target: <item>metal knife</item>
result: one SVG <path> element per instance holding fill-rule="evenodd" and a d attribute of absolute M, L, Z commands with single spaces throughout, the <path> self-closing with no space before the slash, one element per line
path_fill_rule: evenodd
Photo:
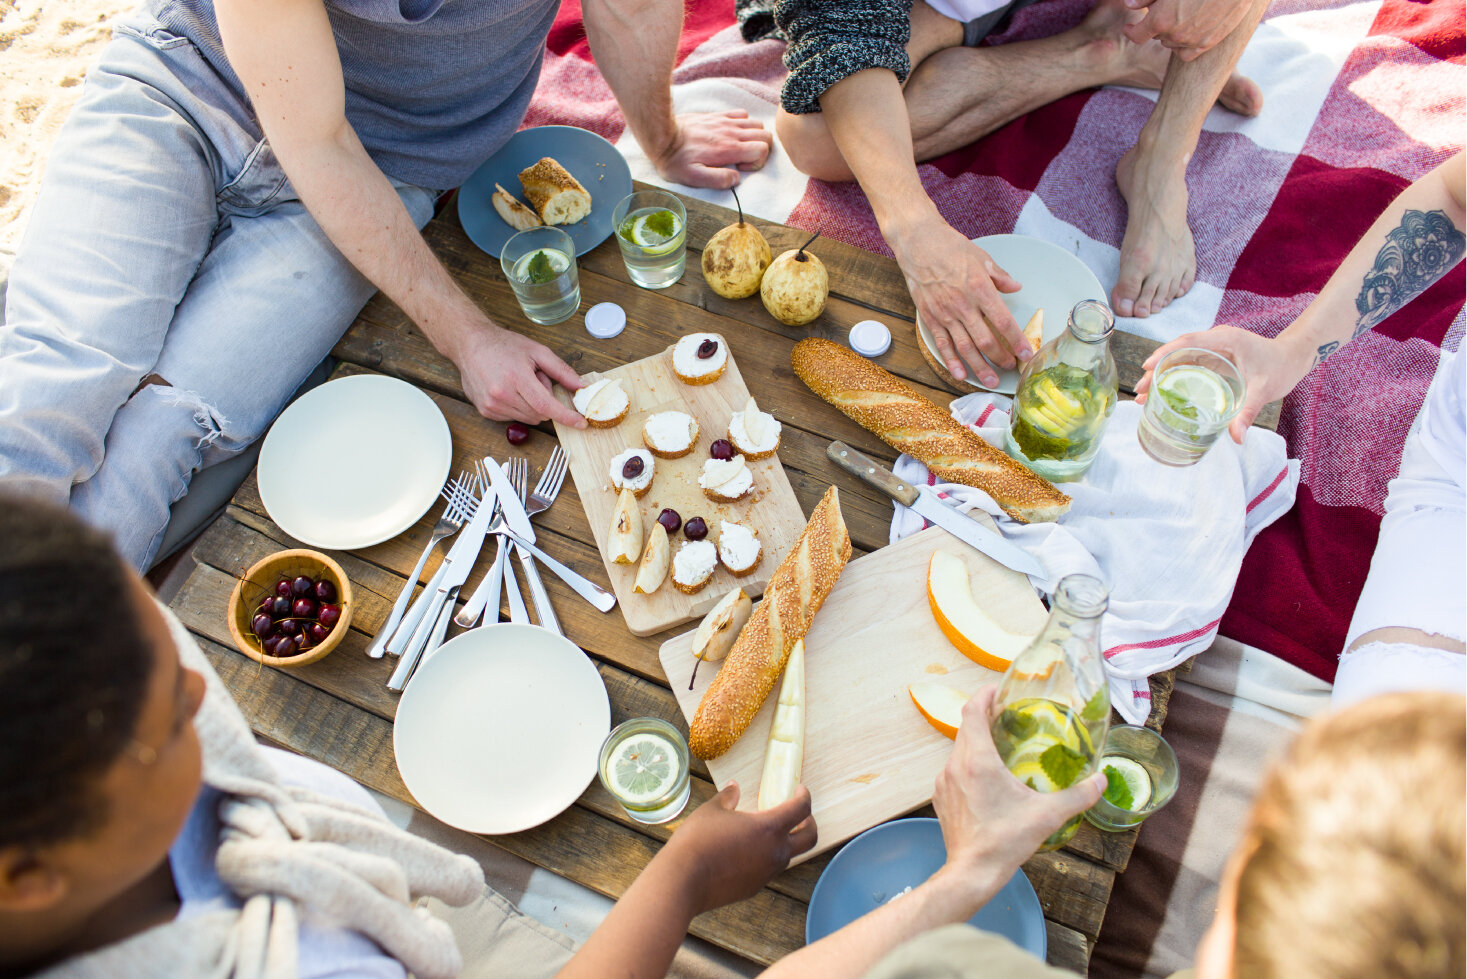
<path fill-rule="evenodd" d="M 511 531 L 518 537 L 531 543 L 535 540 L 534 530 L 524 507 L 507 476 L 497 462 L 486 458 L 486 467 L 494 490 L 499 496 L 501 511 Z M 558 634 L 563 632 L 530 552 L 516 541 L 515 552 L 525 572 L 526 583 L 536 610 L 538 624 Z"/>
<path fill-rule="evenodd" d="M 927 486 L 916 487 L 900 479 L 889 470 L 841 442 L 831 442 L 827 450 L 827 456 L 840 467 L 996 561 L 1014 570 L 1043 579 L 1048 577 L 1043 565 L 1026 551 L 962 513 L 946 505 L 936 493 Z"/>

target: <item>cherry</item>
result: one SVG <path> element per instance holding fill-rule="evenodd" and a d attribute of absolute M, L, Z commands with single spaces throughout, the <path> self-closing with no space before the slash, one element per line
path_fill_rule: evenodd
<path fill-rule="evenodd" d="M 718 349 L 718 341 L 711 339 L 704 339 L 697 348 L 696 355 L 699 359 L 708 359 L 714 356 Z"/>
<path fill-rule="evenodd" d="M 687 521 L 684 529 L 684 533 L 687 538 L 692 541 L 696 541 L 703 540 L 708 535 L 708 528 L 705 520 L 701 517 L 695 516 Z"/>
<path fill-rule="evenodd" d="M 290 637 L 299 634 L 301 630 L 301 624 L 296 618 L 284 618 L 277 622 L 276 627 L 280 633 Z"/>
<path fill-rule="evenodd" d="M 256 637 L 262 640 L 270 636 L 274 628 L 274 622 L 268 614 L 261 612 L 254 615 L 251 625 L 252 631 Z"/>
<path fill-rule="evenodd" d="M 266 595 L 261 601 L 257 607 L 257 611 L 268 615 L 272 608 L 275 596 L 273 595 Z"/>
<path fill-rule="evenodd" d="M 314 591 L 315 597 L 318 601 L 325 603 L 335 602 L 337 598 L 337 590 L 334 584 L 330 580 L 322 579 L 316 582 Z"/>
<path fill-rule="evenodd" d="M 304 633 L 308 635 L 314 645 L 318 645 L 326 640 L 329 631 L 327 627 L 316 621 L 305 628 Z"/>
<path fill-rule="evenodd" d="M 291 592 L 296 597 L 305 597 L 313 592 L 315 583 L 309 576 L 301 575 L 295 578 L 290 582 Z"/>
<path fill-rule="evenodd" d="M 625 462 L 622 468 L 622 474 L 625 479 L 635 479 L 643 473 L 645 466 L 641 457 L 635 455 L 628 458 Z"/>
<path fill-rule="evenodd" d="M 274 594 L 283 597 L 291 597 L 292 593 L 292 584 L 290 580 L 286 578 L 282 578 L 275 584 Z"/>
<path fill-rule="evenodd" d="M 669 535 L 676 533 L 682 525 L 682 521 L 680 515 L 674 510 L 670 508 L 664 508 L 657 517 L 657 522 L 662 525 Z"/>
<path fill-rule="evenodd" d="M 304 631 L 302 633 L 294 637 L 293 641 L 297 652 L 305 652 L 315 645 Z"/>
<path fill-rule="evenodd" d="M 329 630 L 339 621 L 341 614 L 341 606 L 327 603 L 320 606 L 318 614 L 318 621 Z"/>
<path fill-rule="evenodd" d="M 279 619 L 287 617 L 291 614 L 292 606 L 292 602 L 290 598 L 277 596 L 272 601 L 272 606 L 270 612 L 273 618 Z"/>
<path fill-rule="evenodd" d="M 713 459 L 720 460 L 731 460 L 735 454 L 733 445 L 726 439 L 717 439 L 712 442 L 710 446 L 710 454 Z"/>
<path fill-rule="evenodd" d="M 276 635 L 268 638 L 263 641 L 263 650 L 265 654 L 274 657 L 290 654 L 288 652 L 282 653 L 280 650 L 281 645 L 292 646 L 292 641 L 290 637 L 282 635 Z"/>
<path fill-rule="evenodd" d="M 506 438 L 509 443 L 517 446 L 526 442 L 530 436 L 530 431 L 528 427 L 522 423 L 518 422 L 511 422 L 506 427 Z"/>

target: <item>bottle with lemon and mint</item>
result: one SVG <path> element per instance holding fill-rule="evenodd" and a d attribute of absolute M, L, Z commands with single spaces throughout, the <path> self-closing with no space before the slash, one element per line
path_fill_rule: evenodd
<path fill-rule="evenodd" d="M 1037 473 L 1054 482 L 1077 480 L 1088 470 L 1099 449 L 1104 430 L 1117 401 L 1118 373 L 1108 345 L 1115 322 L 1110 308 L 1097 300 L 1084 300 L 1069 313 L 1066 331 L 1043 347 L 1023 368 L 1005 439 L 1005 451 Z"/>
<path fill-rule="evenodd" d="M 1013 659 L 1004 675 L 994 702 L 991 731 L 998 753 L 1013 776 L 1039 792 L 1061 791 L 1093 773 L 1106 740 L 1110 717 L 1110 701 L 1100 644 L 1100 619 L 1107 606 L 1108 594 L 1101 580 L 1082 574 L 1063 577 L 1052 596 L 1049 620 L 1034 641 Z M 1078 814 L 1046 840 L 1042 848 L 1049 851 L 1065 844 L 1074 834 L 1081 818 Z"/>

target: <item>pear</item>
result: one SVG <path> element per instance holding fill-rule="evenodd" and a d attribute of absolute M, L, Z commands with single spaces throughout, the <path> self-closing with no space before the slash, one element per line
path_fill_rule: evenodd
<path fill-rule="evenodd" d="M 829 291 L 828 274 L 822 262 L 804 249 L 819 236 L 818 232 L 799 249 L 786 251 L 775 259 L 764 273 L 760 288 L 763 304 L 773 317 L 788 326 L 801 326 L 815 320 L 824 309 Z"/>
<path fill-rule="evenodd" d="M 705 281 L 720 296 L 731 299 L 743 299 L 759 291 L 762 278 L 771 261 L 771 249 L 763 236 L 751 223 L 746 223 L 735 191 L 735 200 L 738 207 L 739 221 L 720 230 L 709 239 L 702 252 L 701 263 Z"/>

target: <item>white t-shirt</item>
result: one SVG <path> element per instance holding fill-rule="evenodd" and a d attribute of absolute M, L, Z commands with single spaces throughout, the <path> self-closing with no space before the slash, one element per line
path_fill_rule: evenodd
<path fill-rule="evenodd" d="M 205 784 L 181 832 L 169 852 L 170 865 L 181 904 L 178 919 L 241 905 L 239 899 L 220 879 L 214 866 L 220 831 L 217 810 L 221 793 Z M 399 962 L 385 954 L 375 942 L 357 932 L 342 927 L 318 914 L 304 914 L 299 929 L 299 979 L 406 979 L 407 972 Z M 345 775 L 317 762 L 276 749 L 263 749 L 284 783 L 380 811 L 368 793 Z"/>

